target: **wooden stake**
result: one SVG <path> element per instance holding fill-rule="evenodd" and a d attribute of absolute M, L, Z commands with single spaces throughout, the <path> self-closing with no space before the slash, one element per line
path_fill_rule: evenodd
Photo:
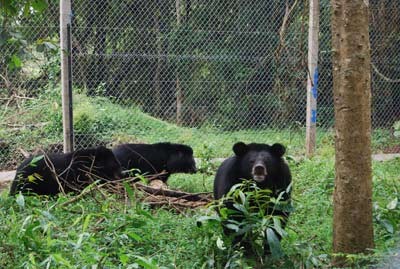
<path fill-rule="evenodd" d="M 306 156 L 310 157 L 314 154 L 316 146 L 316 132 L 317 110 L 317 99 L 318 73 L 318 50 L 319 20 L 319 0 L 310 0 L 309 9 L 309 28 L 308 51 L 308 68 L 307 91 L 307 102 L 306 125 Z"/>
<path fill-rule="evenodd" d="M 60 37 L 61 59 L 61 82 L 62 100 L 63 122 L 63 130 L 64 146 L 63 148 L 65 153 L 73 151 L 73 131 L 72 98 L 72 69 L 71 52 L 72 54 L 71 45 L 71 19 L 72 15 L 71 10 L 71 0 L 60 0 Z"/>

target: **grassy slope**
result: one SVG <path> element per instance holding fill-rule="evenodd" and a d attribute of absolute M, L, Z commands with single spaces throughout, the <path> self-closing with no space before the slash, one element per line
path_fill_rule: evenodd
<path fill-rule="evenodd" d="M 44 267 L 47 263 L 65 268 L 81 268 L 95 264 L 104 265 L 111 268 L 126 268 L 130 264 L 141 264 L 150 268 L 152 262 L 160 266 L 186 268 L 216 267 L 221 269 L 228 262 L 241 268 L 254 265 L 254 260 L 241 258 L 239 254 L 217 248 L 216 243 L 220 231 L 215 227 L 196 227 L 196 219 L 207 213 L 203 210 L 188 212 L 184 215 L 164 209 L 152 210 L 139 205 L 126 206 L 115 197 L 93 199 L 89 197 L 63 207 L 59 205 L 70 197 L 60 197 L 58 201 L 27 197 L 23 200 L 7 197 L 6 192 L 0 195 L 0 268 L 13 268 L 21 266 L 32 268 Z M 89 126 L 89 132 L 100 132 L 103 138 L 118 142 L 138 141 L 153 142 L 166 140 L 190 144 L 194 149 L 197 157 L 204 158 L 230 155 L 232 143 L 238 140 L 270 143 L 280 141 L 288 146 L 289 154 L 296 155 L 302 152 L 303 138 L 300 132 L 274 132 L 270 131 L 221 133 L 214 130 L 183 128 L 155 119 L 133 108 L 126 108 L 98 98 L 93 100 L 79 94 L 75 99 L 75 124 L 83 129 Z M 332 203 L 331 199 L 334 175 L 332 137 L 323 134 L 320 138 L 318 156 L 313 159 L 290 163 L 294 181 L 294 196 L 296 210 L 291 216 L 288 227 L 289 235 L 283 242 L 288 258 L 297 268 L 302 264 L 314 267 L 313 263 L 325 264 L 331 250 Z M 378 256 L 392 246 L 398 233 L 400 206 L 388 211 L 387 204 L 399 195 L 400 183 L 398 175 L 400 159 L 384 163 L 374 163 L 375 236 Z M 37 100 L 26 102 L 21 110 L 8 112 L 4 118 L 10 122 L 15 118 L 15 122 L 48 122 L 44 127 L 31 130 L 19 130 L 17 134 L 4 132 L 17 144 L 35 147 L 39 141 L 45 144 L 58 141 L 60 136 L 59 111 L 56 95 L 50 94 Z M 211 191 L 214 168 L 205 162 L 204 169 L 210 168 L 211 174 L 183 175 L 173 176 L 170 181 L 170 187 L 190 191 Z M 274 263 L 279 269 L 282 261 L 278 261 Z M 395 230 L 391 234 L 390 222 Z"/>
<path fill-rule="evenodd" d="M 77 93 L 74 97 L 74 124 L 75 132 L 82 132 L 113 143 L 119 143 L 135 141 L 152 143 L 162 141 L 170 141 L 190 144 L 194 149 L 196 153 L 206 150 L 215 157 L 223 157 L 231 154 L 231 146 L 236 141 L 272 143 L 278 141 L 288 146 L 289 154 L 295 155 L 303 152 L 304 136 L 302 129 L 281 131 L 269 130 L 224 132 L 209 128 L 187 128 L 177 126 L 150 116 L 133 107 L 118 105 L 105 98 L 90 98 Z M 62 141 L 61 104 L 57 89 L 49 91 L 33 100 L 23 100 L 19 103 L 20 107 L 10 106 L 7 110 L 0 114 L 0 135 L 16 147 L 22 147 L 26 150 L 32 150 L 53 143 Z M 321 139 L 326 139 L 326 133 L 320 132 Z M 22 128 L 10 128 L 10 126 L 16 126 Z"/>

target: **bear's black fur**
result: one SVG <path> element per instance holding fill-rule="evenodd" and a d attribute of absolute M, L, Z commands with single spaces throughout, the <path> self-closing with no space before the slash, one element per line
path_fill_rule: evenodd
<path fill-rule="evenodd" d="M 16 175 L 10 189 L 10 195 L 14 195 L 19 192 L 28 193 L 35 193 L 41 195 L 54 195 L 63 191 L 66 193 L 72 191 L 77 192 L 97 180 L 108 181 L 117 180 L 121 178 L 121 167 L 111 150 L 101 146 L 98 147 L 78 150 L 71 153 L 59 153 L 38 155 L 27 158 L 17 169 Z"/>
<path fill-rule="evenodd" d="M 244 180 L 253 180 L 259 188 L 272 190 L 271 196 L 277 198 L 282 191 L 284 191 L 283 200 L 290 201 L 290 190 L 285 192 L 291 183 L 291 175 L 289 167 L 282 157 L 285 152 L 285 147 L 280 144 L 274 144 L 271 146 L 267 144 L 259 144 L 255 143 L 247 144 L 239 142 L 233 146 L 234 156 L 227 159 L 222 163 L 217 172 L 214 182 L 214 198 L 219 199 L 229 192 L 233 185 L 240 183 Z M 282 225 L 285 226 L 289 213 L 276 210 L 272 213 L 283 217 Z M 234 209 L 231 203 L 226 203 L 226 206 L 231 209 Z M 233 241 L 237 243 L 243 239 L 238 237 Z M 265 207 L 266 212 L 269 214 L 273 211 Z M 226 233 L 229 233 L 228 229 L 224 229 Z M 234 219 L 240 221 L 240 218 Z"/>
<path fill-rule="evenodd" d="M 171 174 L 176 173 L 196 173 L 196 165 L 193 156 L 193 151 L 191 147 L 183 144 L 163 143 L 156 143 L 154 144 L 122 144 L 113 148 L 113 152 L 120 163 L 123 170 L 139 169 L 142 174 L 148 174 L 148 175 L 164 173 L 165 174 L 160 175 L 159 179 L 166 182 Z"/>

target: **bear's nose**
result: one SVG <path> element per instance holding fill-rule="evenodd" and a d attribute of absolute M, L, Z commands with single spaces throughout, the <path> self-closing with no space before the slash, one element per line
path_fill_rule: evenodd
<path fill-rule="evenodd" d="M 266 174 L 266 170 L 265 166 L 259 164 L 255 166 L 254 167 L 254 174 L 259 175 L 264 175 Z"/>

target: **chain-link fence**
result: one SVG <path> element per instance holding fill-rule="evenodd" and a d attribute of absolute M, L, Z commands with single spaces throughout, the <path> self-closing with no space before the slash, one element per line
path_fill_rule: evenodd
<path fill-rule="evenodd" d="M 290 145 L 296 135 L 299 148 L 303 147 L 306 109 L 308 2 L 295 0 L 279 1 L 207 1 L 201 0 L 147 1 L 73 0 L 72 5 L 73 18 L 72 29 L 72 46 L 75 148 L 103 144 L 107 145 L 131 141 L 151 142 L 168 140 L 176 142 L 212 144 L 217 147 L 226 146 L 229 153 L 231 143 L 237 140 L 269 142 L 280 139 Z M 50 0 L 46 6 L 17 14 L 13 20 L 2 17 L 2 36 L 0 62 L 0 100 L 2 107 L 0 111 L 0 168 L 13 168 L 22 157 L 22 152 L 33 153 L 37 148 L 53 151 L 62 150 L 61 102 L 59 92 L 59 1 Z M 371 1 L 371 38 L 373 69 L 373 124 L 375 128 L 383 128 L 389 132 L 394 122 L 400 120 L 400 64 L 400 1 Z M 323 133 L 334 125 L 333 115 L 329 0 L 322 0 L 320 4 L 320 39 L 317 125 Z"/>

